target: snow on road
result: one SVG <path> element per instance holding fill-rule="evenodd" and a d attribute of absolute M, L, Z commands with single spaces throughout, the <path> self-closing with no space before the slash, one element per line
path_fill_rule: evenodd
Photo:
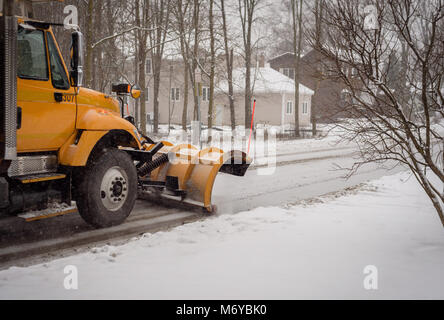
<path fill-rule="evenodd" d="M 320 155 L 316 152 L 304 155 L 306 159 L 296 163 L 284 165 L 279 164 L 271 169 L 270 175 L 253 168 L 248 170 L 245 177 L 240 178 L 222 174 L 217 176 L 213 190 L 213 202 L 218 208 L 218 212 L 229 213 L 235 213 L 263 206 L 278 206 L 288 203 L 319 196 L 363 183 L 369 180 L 373 180 L 389 174 L 394 174 L 403 169 L 399 167 L 388 171 L 389 165 L 385 167 L 375 164 L 369 164 L 363 167 L 354 175 L 345 180 L 346 170 L 338 170 L 338 167 L 345 168 L 351 167 L 356 160 L 342 149 L 336 152 L 336 157 L 329 153 L 331 157 L 323 158 L 324 154 Z M 322 158 L 315 159 L 318 155 Z"/>
<path fill-rule="evenodd" d="M 404 172 L 374 181 L 356 192 L 346 192 L 299 203 L 293 206 L 260 208 L 236 214 L 225 214 L 156 234 L 147 234 L 118 247 L 106 246 L 81 254 L 26 268 L 12 268 L 0 272 L 0 299 L 23 298 L 73 298 L 216 299 L 262 299 L 333 298 L 345 299 L 362 298 L 420 298 L 444 298 L 444 232 L 430 203 L 416 182 Z M 64 290 L 64 268 L 68 265 L 76 266 L 78 271 L 78 290 Z M 369 291 L 364 288 L 364 268 L 369 265 L 376 266 L 378 273 L 378 290 Z"/>

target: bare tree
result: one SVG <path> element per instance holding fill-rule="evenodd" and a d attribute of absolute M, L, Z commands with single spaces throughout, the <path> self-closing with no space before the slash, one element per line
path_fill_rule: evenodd
<path fill-rule="evenodd" d="M 124 70 L 125 61 L 129 52 L 125 48 L 132 44 L 130 37 L 131 32 L 123 32 L 128 28 L 128 24 L 132 21 L 128 21 L 124 6 L 120 1 L 112 0 L 102 0 L 94 4 L 101 3 L 101 7 L 97 10 L 94 17 L 95 21 L 111 21 L 102 28 L 98 28 L 95 30 L 97 41 L 92 45 L 94 52 L 94 61 L 92 82 L 96 85 L 93 87 L 102 92 L 109 92 L 111 88 L 112 83 L 119 79 Z"/>
<path fill-rule="evenodd" d="M 291 7 L 293 27 L 293 39 L 294 57 L 295 81 L 295 104 L 294 108 L 295 116 L 295 129 L 294 133 L 295 137 L 299 137 L 300 133 L 299 120 L 299 93 L 300 71 L 300 63 L 302 47 L 302 35 L 303 37 L 302 28 L 302 12 L 303 0 L 291 0 Z"/>
<path fill-rule="evenodd" d="M 123 44 L 118 35 L 130 36 L 130 32 L 124 32 L 129 26 L 128 14 L 125 3 L 117 0 L 105 0 L 89 1 L 67 0 L 63 2 L 37 3 L 33 4 L 34 11 L 36 18 L 41 20 L 62 23 L 65 16 L 63 10 L 66 5 L 72 5 L 76 6 L 79 16 L 79 25 L 86 38 L 85 67 L 85 86 L 105 92 L 109 92 L 111 88 L 111 83 L 119 79 L 123 70 L 125 55 L 125 51 L 117 44 Z M 58 26 L 53 29 L 65 61 L 70 61 L 69 55 L 71 42 L 70 31 Z M 108 21 L 100 28 L 93 27 L 103 21 Z"/>
<path fill-rule="evenodd" d="M 251 69 L 253 48 L 252 33 L 253 29 L 253 25 L 255 21 L 255 14 L 259 4 L 263 1 L 261 0 L 238 0 L 238 8 L 242 29 L 243 44 L 245 64 L 246 71 L 245 74 L 245 127 L 248 128 L 251 126 L 251 116 L 252 92 Z"/>
<path fill-rule="evenodd" d="M 159 117 L 159 94 L 160 86 L 162 61 L 163 59 L 165 44 L 167 40 L 168 31 L 170 19 L 170 8 L 171 0 L 151 0 L 148 10 L 150 18 L 149 21 L 150 29 L 149 33 L 150 51 L 152 59 L 152 63 L 154 82 L 153 102 L 154 120 L 154 133 L 158 133 Z"/>
<path fill-rule="evenodd" d="M 135 32 L 136 33 L 135 40 L 137 56 L 135 58 L 138 62 L 138 84 L 142 87 L 141 98 L 139 102 L 140 106 L 140 124 L 142 133 L 146 135 L 147 133 L 146 128 L 147 124 L 146 111 L 146 96 L 147 92 L 146 67 L 148 44 L 147 44 L 149 32 L 147 30 L 149 27 L 149 1 L 145 0 L 135 0 L 134 6 L 135 24 L 138 28 Z"/>
<path fill-rule="evenodd" d="M 94 39 L 93 14 L 94 16 L 94 4 L 93 0 L 88 0 L 88 4 L 86 14 L 86 40 L 85 63 L 85 85 L 91 87 L 92 83 L 93 56 L 93 50 L 92 46 Z"/>
<path fill-rule="evenodd" d="M 361 159 L 351 168 L 350 175 L 367 162 L 392 163 L 407 167 L 431 200 L 444 227 L 444 213 L 443 209 L 444 195 L 443 148 L 442 121 L 444 114 L 444 100 L 442 86 L 444 67 L 443 45 L 444 41 L 444 2 L 440 0 L 431 0 L 425 8 L 416 0 L 375 0 L 372 6 L 362 7 L 359 0 L 338 0 L 334 2 L 326 2 L 322 23 L 327 26 L 324 41 L 319 41 L 315 34 L 311 34 L 311 44 L 331 62 L 329 74 L 346 84 L 346 96 L 343 101 L 344 113 L 351 119 L 339 125 L 344 133 L 343 138 L 357 142 L 361 152 Z M 408 81 L 400 86 L 392 85 L 397 82 L 389 81 L 390 64 L 394 62 L 390 57 L 397 57 L 405 55 L 401 64 L 405 73 L 399 76 L 398 81 Z M 406 86 L 408 94 L 401 88 Z"/>
<path fill-rule="evenodd" d="M 192 24 L 194 33 L 193 44 L 193 50 L 188 52 L 192 52 L 191 61 L 191 68 L 189 69 L 191 82 L 192 84 L 194 95 L 194 105 L 193 120 L 195 121 L 200 120 L 199 100 L 198 89 L 198 82 L 196 78 L 196 72 L 199 66 L 199 56 L 198 58 L 199 50 L 199 46 L 201 35 L 200 23 L 201 1 L 199 0 L 193 0 L 193 13 Z"/>
<path fill-rule="evenodd" d="M 188 103 L 189 81 L 190 64 L 189 61 L 190 54 L 189 49 L 189 37 L 190 29 L 187 17 L 189 13 L 191 5 L 191 0 L 176 0 L 172 6 L 172 12 L 175 19 L 174 29 L 175 29 L 178 35 L 180 48 L 180 52 L 183 60 L 184 68 L 184 94 L 182 116 L 182 129 L 186 131 L 187 130 L 188 116 Z"/>
<path fill-rule="evenodd" d="M 222 17 L 222 22 L 224 45 L 225 53 L 226 67 L 228 87 L 228 94 L 230 113 L 231 127 L 234 131 L 236 126 L 235 115 L 234 95 L 233 80 L 233 69 L 234 57 L 233 48 L 230 48 L 229 43 L 228 30 L 225 5 L 225 0 L 220 0 L 221 13 Z"/>
<path fill-rule="evenodd" d="M 215 79 L 216 59 L 215 35 L 214 24 L 214 13 L 213 9 L 214 5 L 214 0 L 209 0 L 209 22 L 210 44 L 210 64 L 209 87 L 209 101 L 207 122 L 209 130 L 209 137 L 211 137 L 211 129 L 213 125 L 213 118 L 214 96 Z"/>
<path fill-rule="evenodd" d="M 315 0 L 315 7 L 314 11 L 315 19 L 314 38 L 314 48 L 318 48 L 322 44 L 323 38 L 323 27 L 324 5 L 324 0 Z M 312 103 L 311 110 L 312 134 L 313 138 L 317 133 L 317 107 L 316 103 Z M 314 91 L 314 97 L 318 93 L 320 86 L 322 80 L 323 80 L 324 76 L 323 72 L 316 72 L 317 78 L 316 83 L 316 87 Z"/>

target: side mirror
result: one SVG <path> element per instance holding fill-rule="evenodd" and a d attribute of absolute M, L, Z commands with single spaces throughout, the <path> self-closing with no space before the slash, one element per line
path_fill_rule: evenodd
<path fill-rule="evenodd" d="M 70 74 L 71 82 L 72 86 L 77 87 L 81 87 L 83 84 L 83 40 L 83 35 L 80 31 L 76 31 L 72 33 L 71 56 L 71 67 Z"/>
<path fill-rule="evenodd" d="M 139 99 L 141 95 L 141 90 L 139 86 L 135 84 L 131 87 L 131 89 L 130 93 L 132 98 L 137 99 Z"/>

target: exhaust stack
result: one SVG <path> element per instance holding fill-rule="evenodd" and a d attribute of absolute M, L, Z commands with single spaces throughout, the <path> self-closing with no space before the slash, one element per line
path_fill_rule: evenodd
<path fill-rule="evenodd" d="M 16 77 L 17 69 L 17 21 L 14 15 L 15 6 L 13 0 L 2 0 L 3 3 L 2 8 L 3 14 L 0 18 L 0 159 L 9 160 L 14 160 L 17 156 L 17 140 L 16 136 L 17 126 L 17 81 Z"/>

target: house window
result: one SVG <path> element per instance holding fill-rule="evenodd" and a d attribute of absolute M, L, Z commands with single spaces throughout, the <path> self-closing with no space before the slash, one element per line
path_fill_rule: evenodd
<path fill-rule="evenodd" d="M 180 101 L 180 88 L 171 88 L 171 101 Z"/>
<path fill-rule="evenodd" d="M 209 87 L 203 87 L 202 90 L 202 101 L 207 102 L 209 102 L 210 98 L 210 92 Z"/>
<path fill-rule="evenodd" d="M 293 103 L 292 101 L 288 101 L 286 107 L 286 114 L 293 114 Z"/>
<path fill-rule="evenodd" d="M 281 73 L 282 73 L 286 76 L 292 79 L 295 79 L 295 69 L 293 68 L 283 68 L 282 70 L 281 68 Z"/>
<path fill-rule="evenodd" d="M 146 74 L 152 74 L 152 61 L 150 58 L 146 60 Z"/>
<path fill-rule="evenodd" d="M 145 97 L 145 101 L 147 101 L 148 103 L 149 99 L 149 88 L 145 88 L 145 93 L 144 91 Z"/>
<path fill-rule="evenodd" d="M 308 102 L 303 102 L 302 105 L 302 114 L 308 114 Z"/>

